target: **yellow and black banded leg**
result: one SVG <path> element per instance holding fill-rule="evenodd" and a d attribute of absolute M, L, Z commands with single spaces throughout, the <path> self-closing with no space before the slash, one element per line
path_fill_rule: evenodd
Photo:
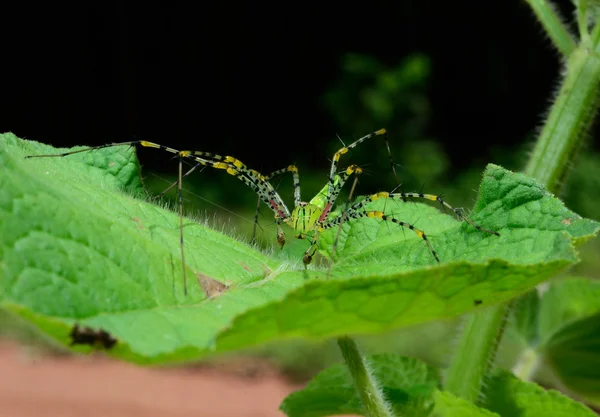
<path fill-rule="evenodd" d="M 442 197 L 438 195 L 419 193 L 412 192 L 406 193 L 389 193 L 387 198 L 399 198 L 405 201 L 411 199 L 418 198 L 438 202 L 442 208 L 446 208 L 453 212 L 461 221 L 464 221 L 480 231 L 498 236 L 501 236 L 498 232 L 487 229 L 475 223 L 466 216 L 464 214 L 464 210 L 461 208 L 456 208 L 447 203 Z"/>
<path fill-rule="evenodd" d="M 362 168 L 355 164 L 353 164 L 345 168 L 347 169 L 340 173 L 336 175 L 337 181 L 334 181 L 334 185 L 332 190 L 328 190 L 329 194 L 327 197 L 327 203 L 331 203 L 330 207 L 336 202 L 339 195 L 345 184 L 350 176 L 355 175 L 356 177 L 352 189 L 349 193 L 348 198 L 348 202 L 353 198 L 354 190 L 358 180 L 358 176 L 360 176 L 363 172 Z M 329 212 L 328 210 L 325 214 L 325 209 L 324 211 L 325 215 L 319 220 L 323 220 Z"/>
<path fill-rule="evenodd" d="M 398 180 L 395 168 L 391 154 L 391 150 L 387 138 L 386 133 L 387 133 L 386 129 L 381 129 L 360 138 L 349 145 L 341 148 L 333 154 L 328 183 L 328 198 L 324 210 L 324 219 L 330 211 L 338 194 L 334 196 L 335 182 L 340 157 L 370 138 L 377 136 L 383 136 L 387 147 L 391 167 L 397 183 Z"/>
<path fill-rule="evenodd" d="M 249 168 L 241 161 L 231 156 L 223 156 L 201 151 L 191 151 L 192 158 L 198 162 L 206 162 L 211 166 L 218 169 L 223 169 L 231 175 L 235 176 L 256 192 L 264 203 L 274 212 L 276 217 L 284 219 L 290 217 L 290 212 L 286 205 L 270 183 L 260 172 Z"/>
<path fill-rule="evenodd" d="M 463 214 L 463 210 L 460 208 L 455 208 L 450 205 L 439 196 L 430 194 L 416 193 L 397 193 L 379 192 L 374 194 L 367 196 L 362 200 L 352 206 L 349 210 L 352 211 L 359 211 L 365 208 L 365 206 L 371 202 L 381 199 L 400 199 L 403 201 L 407 201 L 408 199 L 419 198 L 440 203 L 442 207 L 447 208 L 457 215 L 460 220 L 464 221 L 480 231 L 498 236 L 500 236 L 499 233 L 485 228 L 475 223 Z"/>
<path fill-rule="evenodd" d="M 257 193 L 258 197 L 273 211 L 277 220 L 278 232 L 278 241 L 282 247 L 285 239 L 280 223 L 290 217 L 289 210 L 279 195 L 264 175 L 257 171 L 249 168 L 241 161 L 231 156 L 223 156 L 207 152 L 199 151 L 180 151 L 182 157 L 191 159 L 202 165 L 207 165 L 217 169 L 225 170 L 229 174 L 236 177 Z"/>
<path fill-rule="evenodd" d="M 294 165 L 289 165 L 288 167 L 277 170 L 272 172 L 264 177 L 265 181 L 269 181 L 276 176 L 291 172 L 293 176 L 294 198 L 294 202 L 295 206 L 301 205 L 301 190 L 299 173 L 297 167 Z M 253 228 L 253 233 L 251 242 L 254 243 L 256 238 L 256 231 L 258 224 L 258 217 L 260 209 L 261 198 L 258 195 L 254 219 Z M 280 234 L 278 231 L 278 242 Z M 278 224 L 278 230 L 280 230 L 279 223 Z M 285 238 L 283 237 L 283 241 L 285 244 Z"/>
<path fill-rule="evenodd" d="M 286 167 L 275 171 L 264 177 L 266 181 L 269 181 L 276 176 L 288 173 L 292 173 L 293 178 L 294 196 L 294 203 L 297 207 L 301 202 L 301 190 L 299 173 L 298 168 L 294 165 L 290 165 Z"/>
<path fill-rule="evenodd" d="M 346 219 L 343 219 L 343 213 L 331 220 L 323 224 L 321 228 L 325 229 L 332 228 L 352 219 L 358 219 L 367 217 L 395 223 L 416 233 L 420 238 L 424 240 L 437 263 L 440 263 L 439 257 L 430 242 L 424 231 L 413 226 L 412 224 L 399 220 L 380 211 L 353 211 L 351 207 L 346 213 Z"/>

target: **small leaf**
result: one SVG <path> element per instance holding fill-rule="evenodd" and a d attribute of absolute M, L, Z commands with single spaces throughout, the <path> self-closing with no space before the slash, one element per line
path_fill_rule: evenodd
<path fill-rule="evenodd" d="M 434 396 L 435 400 L 435 407 L 433 412 L 430 416 L 435 417 L 500 417 L 499 414 L 494 413 L 479 407 L 461 398 L 457 397 L 450 393 L 445 391 L 437 391 Z"/>
<path fill-rule="evenodd" d="M 390 354 L 380 354 L 368 358 L 371 370 L 385 393 L 385 398 L 392 406 L 398 415 L 408 417 L 425 415 L 432 405 L 432 394 L 439 385 L 439 377 L 437 371 L 416 359 Z M 290 394 L 281 405 L 281 409 L 289 416 L 316 417 L 340 414 L 359 414 L 364 415 L 364 411 L 350 374 L 346 366 L 340 363 L 321 372 L 302 390 Z"/>
<path fill-rule="evenodd" d="M 593 417 L 597 415 L 582 404 L 577 402 L 554 390 L 545 390 L 534 383 L 524 382 L 505 372 L 502 372 L 490 379 L 487 385 L 487 391 L 484 404 L 486 408 L 503 416 L 520 417 L 537 417 L 541 416 L 548 417 Z"/>

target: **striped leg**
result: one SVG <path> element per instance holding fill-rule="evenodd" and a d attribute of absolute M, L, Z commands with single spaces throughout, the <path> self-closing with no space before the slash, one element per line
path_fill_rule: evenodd
<path fill-rule="evenodd" d="M 277 232 L 277 240 L 280 246 L 285 245 L 285 236 L 280 224 L 290 217 L 290 212 L 286 205 L 265 176 L 257 171 L 248 168 L 239 160 L 230 156 L 222 156 L 206 152 L 198 151 L 192 151 L 192 158 L 200 162 L 201 160 L 208 161 L 211 166 L 218 169 L 223 169 L 231 175 L 235 176 L 255 191 L 263 202 L 268 205 L 275 214 L 278 231 Z M 300 191 L 298 186 L 298 192 Z"/>
<path fill-rule="evenodd" d="M 289 217 L 290 213 L 280 197 L 263 175 L 256 171 L 248 168 L 242 162 L 235 158 L 230 156 L 223 156 L 207 152 L 183 150 L 182 151 L 151 142 L 141 140 L 108 144 L 92 147 L 84 148 L 79 150 L 58 154 L 36 155 L 27 156 L 24 158 L 55 157 L 62 157 L 74 154 L 96 150 L 116 146 L 130 146 L 141 145 L 141 146 L 163 150 L 168 152 L 193 161 L 198 164 L 224 170 L 231 175 L 235 176 L 256 192 L 267 205 L 273 210 L 277 217 L 282 218 Z M 191 171 L 196 170 L 194 166 Z"/>
<path fill-rule="evenodd" d="M 389 144 L 387 140 L 386 129 L 380 129 L 359 139 L 347 146 L 341 148 L 333 155 L 328 182 L 328 186 L 327 201 L 323 213 L 322 219 L 324 220 L 329 213 L 339 194 L 340 193 L 334 194 L 336 174 L 337 172 L 339 160 L 341 155 L 345 154 L 363 142 L 375 136 L 383 136 L 387 147 L 391 167 L 398 184 L 398 180 L 393 161 Z"/>
<path fill-rule="evenodd" d="M 211 166 L 214 168 L 225 170 L 228 174 L 235 176 L 256 192 L 264 203 L 268 205 L 275 214 L 276 218 L 281 219 L 285 219 L 291 215 L 289 210 L 279 195 L 268 181 L 265 176 L 257 171 L 250 169 L 238 159 L 230 156 L 223 156 L 207 152 L 197 151 L 184 151 L 189 153 L 189 158 L 201 163 Z"/>
<path fill-rule="evenodd" d="M 401 221 L 391 216 L 389 216 L 380 211 L 353 211 L 350 209 L 345 212 L 346 216 L 346 220 L 343 219 L 344 213 L 341 214 L 322 225 L 323 229 L 327 229 L 342 224 L 342 223 L 351 219 L 357 219 L 365 217 L 379 219 L 397 224 L 414 232 L 422 239 L 424 240 L 428 247 L 436 262 L 440 263 L 439 257 L 431 244 L 424 231 L 415 227 L 409 223 Z"/>
<path fill-rule="evenodd" d="M 366 205 L 373 201 L 383 198 L 400 199 L 404 201 L 415 198 L 419 198 L 438 202 L 442 207 L 450 210 L 462 221 L 466 222 L 475 228 L 480 231 L 498 236 L 500 236 L 499 233 L 485 228 L 475 223 L 466 216 L 465 216 L 462 208 L 454 208 L 439 196 L 431 194 L 415 193 L 403 193 L 405 192 L 397 193 L 379 192 L 366 197 L 365 199 L 354 205 L 348 210 L 354 211 L 363 209 Z"/>
<path fill-rule="evenodd" d="M 441 208 L 446 208 L 453 212 L 460 220 L 466 222 L 475 228 L 480 231 L 498 236 L 500 236 L 499 233 L 482 227 L 471 220 L 464 214 L 464 208 L 454 208 L 439 196 L 438 195 L 418 193 L 411 192 L 409 193 L 390 193 L 387 198 L 400 198 L 405 201 L 408 199 L 415 198 L 425 199 L 431 201 L 435 201 L 439 203 L 443 207 Z"/>
<path fill-rule="evenodd" d="M 397 193 L 379 192 L 366 197 L 362 200 L 354 204 L 345 212 L 328 221 L 325 222 L 320 225 L 322 229 L 327 229 L 343 223 L 351 219 L 356 219 L 364 217 L 376 218 L 398 224 L 413 231 L 425 241 L 435 259 L 439 263 L 439 258 L 423 231 L 406 222 L 400 221 L 380 211 L 373 211 L 365 210 L 365 207 L 371 202 L 381 199 L 400 199 L 403 201 L 413 198 L 420 198 L 432 201 L 436 201 L 456 214 L 459 219 L 468 223 L 479 231 L 499 236 L 499 233 L 485 228 L 475 223 L 465 216 L 462 209 L 453 207 L 437 195 L 418 193 Z"/>
<path fill-rule="evenodd" d="M 301 204 L 301 191 L 299 173 L 297 167 L 293 165 L 289 165 L 288 167 L 277 170 L 272 172 L 264 177 L 266 181 L 269 181 L 276 176 L 291 172 L 293 176 L 294 196 L 294 201 L 295 207 Z M 258 224 L 258 217 L 260 209 L 261 198 L 258 195 L 256 209 L 254 218 L 252 239 L 251 242 L 254 243 L 256 239 L 256 231 Z M 282 238 L 285 244 L 285 238 L 280 228 L 278 222 L 278 243 Z M 283 245 L 281 242 L 280 244 L 282 247 Z"/>

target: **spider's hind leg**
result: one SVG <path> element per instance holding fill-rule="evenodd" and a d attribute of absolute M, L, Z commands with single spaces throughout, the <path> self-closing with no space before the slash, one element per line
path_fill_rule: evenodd
<path fill-rule="evenodd" d="M 425 242 L 430 252 L 437 263 L 441 263 L 438 255 L 424 231 L 407 222 L 402 221 L 381 211 L 371 210 L 361 210 L 368 202 L 372 201 L 370 196 L 349 208 L 349 209 L 322 225 L 323 229 L 331 228 L 337 226 L 341 226 L 345 222 L 362 218 L 372 218 L 394 223 L 402 227 L 412 231 Z"/>
<path fill-rule="evenodd" d="M 444 210 L 447 209 L 454 213 L 460 220 L 465 222 L 482 232 L 495 235 L 500 236 L 498 232 L 484 228 L 471 220 L 464 214 L 464 208 L 456 208 L 447 203 L 442 197 L 441 195 L 428 194 L 411 192 L 407 193 L 402 192 L 400 193 L 386 193 L 388 198 L 396 198 L 405 201 L 408 199 L 423 199 L 439 203 Z"/>

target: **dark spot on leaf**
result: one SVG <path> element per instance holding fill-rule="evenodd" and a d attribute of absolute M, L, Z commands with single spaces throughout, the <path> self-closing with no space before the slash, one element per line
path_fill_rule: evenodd
<path fill-rule="evenodd" d="M 477 306 L 482 304 L 482 300 L 477 299 L 475 300 L 474 301 L 474 305 Z"/>
<path fill-rule="evenodd" d="M 101 329 L 96 330 L 90 327 L 81 327 L 76 323 L 70 333 L 71 341 L 70 346 L 81 344 L 108 349 L 110 349 L 117 343 L 117 339 L 105 330 Z"/>

